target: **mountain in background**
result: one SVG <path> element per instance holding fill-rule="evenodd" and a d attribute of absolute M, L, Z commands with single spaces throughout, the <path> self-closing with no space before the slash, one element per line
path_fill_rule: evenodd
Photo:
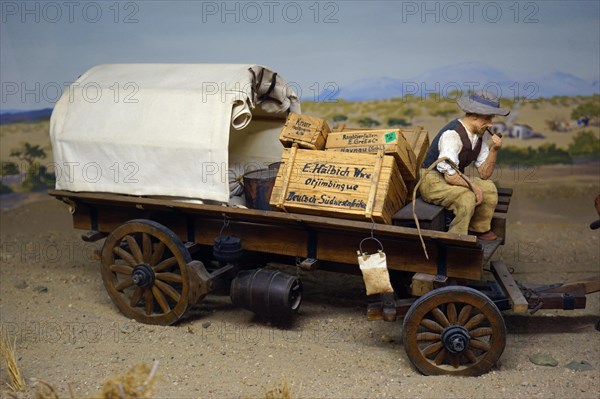
<path fill-rule="evenodd" d="M 484 63 L 476 62 L 466 62 L 424 71 L 411 79 L 398 79 L 386 77 L 376 77 L 360 79 L 349 85 L 323 91 L 319 95 L 320 101 L 330 101 L 338 99 L 349 101 L 364 101 L 400 98 L 411 95 L 417 98 L 424 98 L 434 93 L 438 93 L 444 98 L 456 99 L 457 94 L 462 94 L 485 87 L 508 99 L 533 99 L 541 97 L 548 98 L 556 96 L 589 96 L 600 93 L 600 79 L 588 80 L 560 71 L 545 75 L 522 76 L 517 79 L 496 68 Z M 15 123 L 32 123 L 50 119 L 52 107 L 39 110 L 30 111 L 10 110 L 0 110 L 0 125 Z M 302 98 L 306 101 L 315 101 L 315 98 Z"/>
<path fill-rule="evenodd" d="M 15 123 L 34 123 L 45 120 L 49 120 L 52 112 L 52 108 L 45 108 L 45 109 L 30 111 L 24 111 L 12 110 L 2 111 L 0 114 L 0 125 L 5 125 Z"/>
<path fill-rule="evenodd" d="M 530 76 L 519 79 L 515 79 L 500 70 L 483 63 L 462 63 L 445 67 L 429 70 L 409 79 L 398 79 L 383 77 L 377 77 L 358 80 L 350 85 L 341 87 L 333 97 L 331 92 L 323 94 L 323 98 L 330 98 L 343 99 L 349 101 L 363 101 L 401 97 L 412 95 L 419 98 L 423 98 L 433 93 L 440 93 L 443 98 L 456 98 L 456 92 L 465 93 L 471 90 L 477 90 L 485 87 L 497 93 L 506 98 L 521 98 L 532 99 L 542 97 L 565 96 L 587 96 L 600 93 L 599 80 L 589 81 L 570 74 L 558 71 L 551 74 L 540 76 Z"/>

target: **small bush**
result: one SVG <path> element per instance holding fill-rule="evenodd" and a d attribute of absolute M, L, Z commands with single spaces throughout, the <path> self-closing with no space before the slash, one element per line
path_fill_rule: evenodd
<path fill-rule="evenodd" d="M 580 132 L 574 137 L 572 142 L 568 148 L 568 153 L 573 157 L 600 158 L 600 139 L 598 139 L 592 131 L 585 130 Z"/>
<path fill-rule="evenodd" d="M 358 124 L 362 127 L 372 127 L 379 126 L 380 124 L 380 122 L 369 117 L 366 117 L 359 120 L 358 119 Z"/>

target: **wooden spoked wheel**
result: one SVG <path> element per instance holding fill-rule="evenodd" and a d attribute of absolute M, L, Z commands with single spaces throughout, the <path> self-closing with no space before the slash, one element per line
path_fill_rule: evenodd
<path fill-rule="evenodd" d="M 415 301 L 405 316 L 403 327 L 403 343 L 409 359 L 419 371 L 426 375 L 437 375 L 446 374 L 468 376 L 478 376 L 490 370 L 501 356 L 506 342 L 506 329 L 502 315 L 494 303 L 481 292 L 467 287 L 450 286 L 433 290 Z"/>
<path fill-rule="evenodd" d="M 169 325 L 181 319 L 188 307 L 190 285 L 186 266 L 192 259 L 184 244 L 172 231 L 160 224 L 149 220 L 139 219 L 130 221 L 116 228 L 107 238 L 104 244 L 101 257 L 103 282 L 108 293 L 121 312 L 128 317 L 147 324 Z"/>

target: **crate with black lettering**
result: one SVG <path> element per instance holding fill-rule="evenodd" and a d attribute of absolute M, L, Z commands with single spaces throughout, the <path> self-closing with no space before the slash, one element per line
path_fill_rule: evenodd
<path fill-rule="evenodd" d="M 400 129 L 369 129 L 365 130 L 346 130 L 339 132 L 333 132 L 328 135 L 326 146 L 326 151 L 335 151 L 347 153 L 375 153 L 381 150 L 395 158 L 403 178 L 406 181 L 412 181 L 416 179 L 417 175 L 417 167 L 415 155 Z"/>
<path fill-rule="evenodd" d="M 270 202 L 271 206 L 286 211 L 360 220 L 370 220 L 391 224 L 392 216 L 407 202 L 407 190 L 394 158 L 386 155 L 381 151 L 376 154 L 363 154 L 305 150 L 294 147 L 283 151 L 280 167 L 272 193 Z"/>
<path fill-rule="evenodd" d="M 324 150 L 327 137 L 330 132 L 330 128 L 325 120 L 320 118 L 291 113 L 288 116 L 285 124 L 281 131 L 279 138 L 284 147 L 291 147 L 295 142 L 302 148 L 317 150 Z"/>

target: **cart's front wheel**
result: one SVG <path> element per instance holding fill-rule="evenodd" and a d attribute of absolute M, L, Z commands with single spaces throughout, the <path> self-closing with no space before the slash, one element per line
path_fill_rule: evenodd
<path fill-rule="evenodd" d="M 130 221 L 116 228 L 107 238 L 103 246 L 101 258 L 103 282 L 108 293 L 121 312 L 128 317 L 147 324 L 169 325 L 180 319 L 187 310 L 190 286 L 186 265 L 193 260 L 184 244 L 171 230 L 160 224 L 149 220 L 138 219 Z"/>
<path fill-rule="evenodd" d="M 426 375 L 437 375 L 446 374 L 468 376 L 478 376 L 490 370 L 501 356 L 506 342 L 506 330 L 503 318 L 497 307 L 488 297 L 476 290 L 466 287 L 450 286 L 433 290 L 415 301 L 405 316 L 403 327 L 403 343 L 409 359 L 419 371 Z"/>

